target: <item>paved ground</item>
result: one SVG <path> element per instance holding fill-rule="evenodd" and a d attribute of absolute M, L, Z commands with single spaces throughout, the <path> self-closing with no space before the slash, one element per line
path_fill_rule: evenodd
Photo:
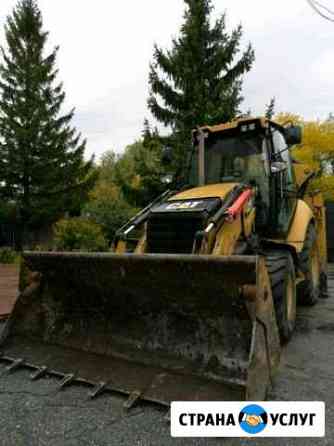
<path fill-rule="evenodd" d="M 94 401 L 87 399 L 87 389 L 76 387 L 69 388 L 61 392 L 56 391 L 57 380 L 51 379 L 43 379 L 33 383 L 28 378 L 28 372 L 23 370 L 10 375 L 6 373 L 4 367 L 0 365 L 0 446 L 101 446 L 126 445 L 149 446 L 158 445 L 195 446 L 214 445 L 239 446 L 248 445 L 301 446 L 334 445 L 334 440 L 334 269 L 333 265 L 330 271 L 331 281 L 330 285 L 331 299 L 321 301 L 315 308 L 300 308 L 296 333 L 292 341 L 284 352 L 281 369 L 269 398 L 277 400 L 318 400 L 326 402 L 326 439 L 267 439 L 250 441 L 237 439 L 171 439 L 169 432 L 169 426 L 165 419 L 165 410 L 154 406 L 144 405 L 134 408 L 128 415 L 123 412 L 124 397 L 103 395 Z"/>

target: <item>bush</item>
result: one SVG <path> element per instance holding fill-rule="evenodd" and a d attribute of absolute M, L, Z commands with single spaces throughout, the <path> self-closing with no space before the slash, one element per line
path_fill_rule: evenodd
<path fill-rule="evenodd" d="M 8 247 L 2 247 L 4 248 L 0 248 L 0 263 L 7 264 L 11 264 L 16 263 L 18 259 L 18 255 L 17 254 L 12 248 Z"/>
<path fill-rule="evenodd" d="M 69 219 L 62 219 L 54 225 L 55 241 L 55 246 L 58 251 L 78 251 L 99 252 L 108 250 L 108 245 L 103 233 L 102 228 L 97 224 L 87 219 L 81 218 L 73 218 Z"/>
<path fill-rule="evenodd" d="M 105 235 L 109 242 L 112 242 L 116 231 L 133 216 L 138 211 L 128 204 L 116 186 L 105 181 L 100 181 L 91 193 L 89 202 L 84 209 L 84 213 L 92 220 L 102 227 Z"/>

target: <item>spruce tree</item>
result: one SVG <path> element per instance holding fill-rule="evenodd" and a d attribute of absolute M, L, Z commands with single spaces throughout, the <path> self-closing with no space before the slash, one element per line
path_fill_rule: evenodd
<path fill-rule="evenodd" d="M 46 55 L 45 49 L 48 33 L 44 31 L 41 13 L 35 0 L 20 0 L 7 20 L 5 27 L 6 47 L 1 48 L 2 59 L 0 63 L 0 199 L 15 203 L 20 233 L 33 225 L 37 226 L 51 223 L 63 213 L 79 206 L 81 201 L 94 179 L 91 173 L 92 161 L 84 162 L 85 142 L 71 124 L 74 110 L 67 113 L 62 112 L 65 95 L 62 83 L 57 82 L 56 58 L 58 47 Z"/>
<path fill-rule="evenodd" d="M 272 119 L 274 117 L 275 113 L 275 105 L 276 100 L 274 96 L 270 101 L 268 105 L 266 105 L 265 117 L 268 119 Z"/>
<path fill-rule="evenodd" d="M 186 6 L 184 21 L 179 36 L 173 40 L 171 49 L 166 51 L 155 45 L 154 51 L 153 62 L 150 67 L 150 95 L 148 101 L 149 109 L 157 120 L 172 129 L 172 133 L 169 143 L 174 145 L 177 159 L 176 168 L 184 161 L 187 148 L 190 144 L 192 128 L 202 125 L 210 125 L 228 121 L 235 117 L 239 112 L 243 98 L 241 93 L 242 85 L 242 76 L 251 69 L 254 59 L 254 52 L 250 43 L 243 54 L 239 54 L 243 27 L 239 26 L 230 33 L 226 29 L 226 18 L 224 14 L 211 26 L 211 16 L 213 8 L 211 0 L 185 0 Z"/>

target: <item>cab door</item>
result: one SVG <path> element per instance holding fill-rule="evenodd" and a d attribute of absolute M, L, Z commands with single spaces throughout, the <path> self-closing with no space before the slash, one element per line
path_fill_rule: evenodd
<path fill-rule="evenodd" d="M 297 202 L 297 191 L 295 179 L 295 175 L 292 163 L 290 152 L 288 146 L 282 133 L 277 129 L 273 127 L 272 132 L 273 158 L 272 167 L 275 171 L 275 162 L 278 167 L 276 172 L 272 171 L 273 183 L 272 181 L 275 196 L 274 201 L 275 201 L 274 212 L 275 216 L 277 233 L 280 235 L 285 235 L 288 233 L 294 214 Z"/>

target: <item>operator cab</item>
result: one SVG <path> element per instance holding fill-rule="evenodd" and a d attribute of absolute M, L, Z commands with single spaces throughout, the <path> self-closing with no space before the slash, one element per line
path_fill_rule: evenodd
<path fill-rule="evenodd" d="M 301 136 L 296 127 L 290 127 L 288 131 L 283 127 L 266 119 L 253 119 L 249 118 L 236 121 L 226 124 L 198 129 L 193 134 L 194 144 L 189 171 L 188 184 L 195 187 L 203 185 L 225 183 L 237 183 L 251 186 L 256 192 L 255 202 L 257 210 L 257 230 L 265 229 L 268 233 L 268 227 L 276 234 L 285 234 L 288 230 L 296 204 L 296 190 L 294 173 L 289 146 L 300 142 Z"/>

